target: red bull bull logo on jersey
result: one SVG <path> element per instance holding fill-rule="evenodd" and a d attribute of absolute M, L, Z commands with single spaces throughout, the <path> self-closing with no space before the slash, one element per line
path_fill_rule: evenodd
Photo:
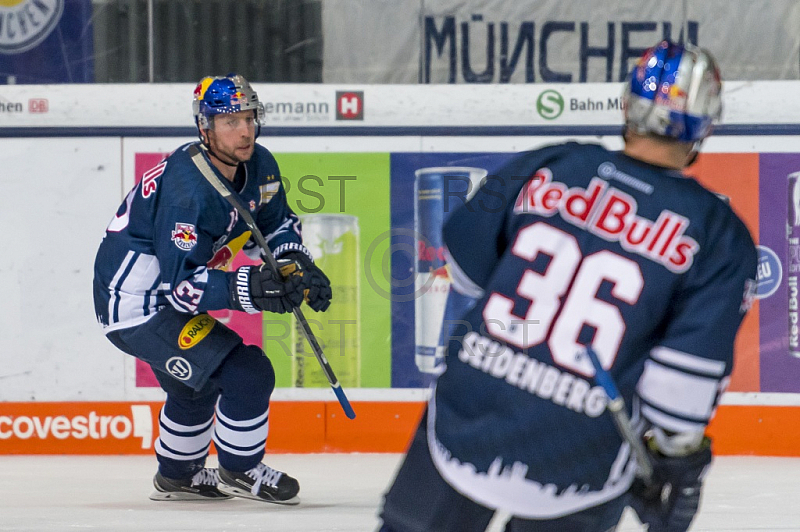
<path fill-rule="evenodd" d="M 228 270 L 232 264 L 235 257 L 247 242 L 251 234 L 251 231 L 245 231 L 243 234 L 232 240 L 224 244 L 224 237 L 214 245 L 214 256 L 208 262 L 206 267 L 214 269 Z"/>
<path fill-rule="evenodd" d="M 197 236 L 194 224 L 176 223 L 175 229 L 172 233 L 172 240 L 178 248 L 187 251 L 193 248 L 197 242 Z"/>

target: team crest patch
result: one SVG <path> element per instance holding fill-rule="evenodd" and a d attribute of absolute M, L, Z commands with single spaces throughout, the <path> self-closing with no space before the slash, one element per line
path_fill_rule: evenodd
<path fill-rule="evenodd" d="M 261 205 L 269 203 L 278 191 L 280 187 L 280 182 L 277 181 L 268 183 L 259 187 L 260 191 L 260 201 Z"/>
<path fill-rule="evenodd" d="M 6 0 L 0 2 L 0 54 L 20 54 L 36 47 L 54 31 L 61 19 L 64 9 L 65 0 Z"/>
<path fill-rule="evenodd" d="M 171 357 L 166 363 L 166 369 L 172 376 L 181 381 L 185 381 L 192 377 L 192 368 L 188 361 L 182 357 Z"/>
<path fill-rule="evenodd" d="M 254 200 L 250 200 L 249 204 L 250 212 L 255 211 L 256 207 L 256 204 Z"/>
<path fill-rule="evenodd" d="M 193 224 L 176 223 L 175 229 L 172 233 L 172 240 L 178 248 L 187 251 L 193 248 L 197 242 L 197 235 Z"/>

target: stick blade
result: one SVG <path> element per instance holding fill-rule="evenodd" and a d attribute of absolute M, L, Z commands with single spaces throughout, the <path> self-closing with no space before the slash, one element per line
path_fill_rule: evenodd
<path fill-rule="evenodd" d="M 332 388 L 337 397 L 340 404 L 347 417 L 350 419 L 354 419 L 356 415 L 349 401 L 346 397 L 343 390 L 340 386 L 336 385 L 337 386 L 332 386 Z"/>

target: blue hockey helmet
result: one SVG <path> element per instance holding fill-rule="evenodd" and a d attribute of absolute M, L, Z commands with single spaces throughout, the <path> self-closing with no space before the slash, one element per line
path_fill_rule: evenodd
<path fill-rule="evenodd" d="M 264 116 L 264 107 L 259 101 L 257 93 L 243 76 L 236 74 L 229 74 L 223 77 L 205 77 L 197 85 L 194 91 L 193 108 L 196 125 L 201 129 L 207 129 L 212 128 L 212 119 L 215 115 L 251 110 L 256 111 L 256 122 L 260 125 Z"/>
<path fill-rule="evenodd" d="M 623 97 L 625 112 L 625 124 L 627 128 L 641 134 L 653 134 L 670 138 L 683 142 L 699 143 L 710 134 L 713 123 L 720 118 L 722 109 L 720 72 L 713 57 L 706 50 L 690 45 L 683 46 L 665 40 L 645 52 L 631 72 L 626 84 Z"/>

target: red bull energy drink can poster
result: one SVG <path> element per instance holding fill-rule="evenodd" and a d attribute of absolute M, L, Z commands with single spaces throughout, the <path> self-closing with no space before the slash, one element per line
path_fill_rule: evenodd
<path fill-rule="evenodd" d="M 414 267 L 415 281 L 415 364 L 421 373 L 436 374 L 442 370 L 445 346 L 448 335 L 446 321 L 459 318 L 467 302 L 450 290 L 451 281 L 444 254 L 444 245 L 442 239 L 442 226 L 449 213 L 473 195 L 487 174 L 486 169 L 465 167 L 436 167 L 419 169 L 415 173 L 414 196 L 414 229 L 416 241 L 416 255 Z"/>
<path fill-rule="evenodd" d="M 794 172 L 787 175 L 787 193 L 788 199 L 787 222 L 787 264 L 789 347 L 790 354 L 796 357 L 800 357 L 800 310 L 798 306 L 799 295 L 798 290 L 798 275 L 800 275 L 800 172 Z"/>

